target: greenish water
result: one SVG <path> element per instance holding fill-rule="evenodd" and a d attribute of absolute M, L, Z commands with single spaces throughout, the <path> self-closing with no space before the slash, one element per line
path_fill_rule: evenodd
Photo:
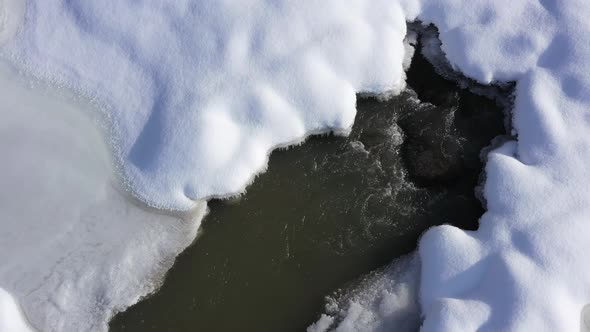
<path fill-rule="evenodd" d="M 259 176 L 242 197 L 234 200 L 210 202 L 211 213 L 204 220 L 200 238 L 179 257 L 159 291 L 114 318 L 110 326 L 112 331 L 302 331 L 317 318 L 323 307 L 324 297 L 358 277 L 415 249 L 420 234 L 430 226 L 447 223 L 474 230 L 483 210 L 474 193 L 482 167 L 478 153 L 496 136 L 504 133 L 502 110 L 492 101 L 472 94 L 435 74 L 432 67 L 420 56 L 416 56 L 408 73 L 408 82 L 420 98 L 434 104 L 420 103 L 412 91 L 385 102 L 371 98 L 358 100 L 358 115 L 351 135 L 347 138 L 330 136 L 312 137 L 300 146 L 272 153 L 267 172 Z"/>

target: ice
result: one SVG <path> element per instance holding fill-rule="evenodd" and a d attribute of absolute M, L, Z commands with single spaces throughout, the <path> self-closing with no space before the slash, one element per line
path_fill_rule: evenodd
<path fill-rule="evenodd" d="M 72 101 L 64 95 L 38 85 L 32 89 L 16 78 L 6 65 L 0 67 L 0 149 L 2 156 L 0 168 L 0 332 L 26 331 L 20 307 L 32 326 L 41 331 L 105 331 L 109 318 L 116 312 L 122 310 L 156 288 L 173 262 L 176 255 L 193 241 L 205 208 L 204 203 L 196 204 L 194 210 L 173 217 L 159 214 L 134 204 L 125 192 L 118 188 L 116 175 L 113 171 L 108 150 L 100 131 L 88 115 L 93 110 L 90 106 Z"/>
<path fill-rule="evenodd" d="M 443 51 L 454 68 L 480 83 L 516 81 L 516 94 L 512 123 L 516 139 L 489 153 L 484 193 L 488 209 L 477 232 L 467 232 L 448 226 L 431 229 L 420 242 L 421 275 L 420 298 L 425 330 L 579 330 L 582 309 L 590 300 L 590 269 L 583 254 L 589 250 L 590 182 L 586 169 L 590 158 L 590 23 L 590 3 L 585 0 L 487 0 L 270 1 L 248 0 L 155 2 L 146 0 L 92 1 L 27 0 L 23 17 L 18 0 L 0 1 L 0 39 L 2 56 L 27 74 L 77 92 L 95 102 L 109 121 L 112 146 L 128 190 L 151 206 L 183 211 L 194 207 L 200 199 L 239 193 L 265 166 L 271 149 L 303 140 L 306 135 L 330 130 L 346 134 L 354 120 L 356 92 L 395 93 L 404 88 L 404 50 L 405 22 L 418 18 L 439 28 Z M 193 239 L 197 223 L 168 221 L 131 206 L 109 184 L 110 174 L 89 156 L 77 165 L 75 151 L 84 156 L 92 126 L 68 126 L 50 121 L 62 117 L 47 113 L 8 112 L 11 93 L 3 101 L 2 141 L 3 160 L 1 174 L 18 173 L 19 178 L 2 176 L 2 214 L 0 286 L 17 300 L 33 325 L 48 330 L 100 330 L 113 311 L 120 310 L 154 287 L 148 280 L 166 270 L 173 256 Z M 47 124 L 62 135 L 45 135 L 39 126 Z M 32 143 L 52 144 L 50 152 Z M 13 150 L 19 143 L 32 145 Z"/>

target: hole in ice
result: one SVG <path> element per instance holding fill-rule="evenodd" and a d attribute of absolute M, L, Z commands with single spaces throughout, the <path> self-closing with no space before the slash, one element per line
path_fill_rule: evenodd
<path fill-rule="evenodd" d="M 349 137 L 311 137 L 302 145 L 272 153 L 267 173 L 260 175 L 241 198 L 229 201 L 215 200 L 210 202 L 211 211 L 204 221 L 200 238 L 178 258 L 160 291 L 115 317 L 110 326 L 111 331 L 229 331 L 240 330 L 263 331 L 302 331 L 317 318 L 325 296 L 352 280 L 415 249 L 417 239 L 424 230 L 436 224 L 451 223 L 462 228 L 473 229 L 484 210 L 474 194 L 482 168 L 479 152 L 505 130 L 503 109 L 490 99 L 476 95 L 437 74 L 424 57 L 417 53 L 408 72 L 409 90 L 387 101 L 370 98 L 359 98 L 357 119 Z"/>

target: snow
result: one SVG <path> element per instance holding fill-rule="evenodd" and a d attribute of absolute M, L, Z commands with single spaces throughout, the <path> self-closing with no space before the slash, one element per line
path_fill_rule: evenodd
<path fill-rule="evenodd" d="M 7 332 L 35 332 L 28 324 L 26 318 L 22 312 L 20 308 L 12 296 L 0 287 L 0 331 Z"/>
<path fill-rule="evenodd" d="M 205 209 L 204 203 L 197 204 L 194 210 L 173 217 L 151 212 L 134 203 L 117 187 L 110 157 L 101 132 L 87 114 L 95 112 L 90 106 L 72 100 L 62 93 L 38 84 L 33 88 L 15 78 L 16 74 L 4 65 L 0 69 L 0 149 L 2 156 L 0 168 L 0 332 L 27 331 L 27 323 L 41 331 L 98 331 L 107 329 L 108 320 L 114 313 L 127 307 L 156 288 L 178 254 L 193 241 Z M 27 322 L 21 313 L 26 313 Z"/>
<path fill-rule="evenodd" d="M 590 268 L 584 255 L 590 248 L 589 202 L 587 167 L 590 157 L 590 60 L 590 26 L 587 22 L 590 6 L 587 1 L 434 1 L 424 2 L 418 17 L 426 24 L 432 23 L 438 27 L 444 53 L 455 69 L 482 83 L 516 81 L 516 87 L 512 124 L 517 140 L 507 142 L 487 154 L 485 196 L 487 209 L 477 231 L 464 231 L 451 226 L 441 226 L 430 229 L 421 239 L 419 246 L 421 265 L 420 299 L 424 331 L 584 331 L 590 297 Z M 373 322 L 356 329 L 373 332 Z M 369 303 L 362 310 L 371 310 Z"/>
<path fill-rule="evenodd" d="M 414 254 L 396 260 L 387 267 L 368 276 L 356 284 L 354 288 L 346 290 L 343 295 L 338 298 L 330 298 L 326 307 L 327 314 L 322 314 L 319 320 L 308 328 L 307 332 L 323 332 L 331 330 L 338 332 L 372 331 L 376 332 L 397 331 L 408 331 L 415 330 L 420 323 L 420 313 L 418 299 L 420 264 L 419 257 Z"/>
<path fill-rule="evenodd" d="M 421 267 L 420 296 L 424 330 L 580 330 L 581 310 L 590 300 L 590 270 L 583 254 L 588 251 L 590 186 L 586 168 L 590 160 L 590 23 L 590 3 L 585 0 L 481 0 L 375 0 L 277 1 L 248 0 L 155 2 L 146 0 L 88 1 L 28 0 L 23 13 L 18 0 L 0 1 L 0 54 L 30 76 L 67 88 L 96 102 L 108 122 L 115 159 L 129 191 L 151 206 L 173 210 L 185 210 L 200 206 L 200 199 L 238 194 L 266 165 L 268 153 L 276 147 L 299 142 L 309 134 L 328 131 L 347 133 L 355 117 L 355 92 L 395 93 L 404 88 L 404 51 L 405 21 L 416 18 L 439 27 L 443 50 L 452 66 L 478 82 L 516 81 L 516 96 L 512 122 L 517 141 L 507 142 L 487 155 L 485 194 L 488 209 L 477 232 L 466 232 L 447 225 L 429 230 L 419 243 Z M 65 126 L 47 113 L 8 112 L 8 107 L 20 107 L 8 92 L 3 107 L 1 135 L 13 135 L 0 141 L 3 155 L 11 154 L 1 165 L 2 195 L 2 237 L 0 255 L 0 286 L 17 300 L 33 325 L 47 330 L 74 331 L 103 329 L 109 316 L 155 288 L 152 277 L 165 271 L 175 254 L 193 240 L 198 222 L 182 222 L 134 208 L 110 185 L 113 171 L 97 166 L 80 139 L 91 139 L 92 126 Z M 333 323 L 327 315 L 316 327 L 321 328 Z M 66 180 L 61 169 L 72 169 Z M 56 183 L 68 185 L 56 192 Z M 41 147 L 52 143 L 50 152 Z M 19 178 L 5 175 L 16 171 Z"/>
<path fill-rule="evenodd" d="M 190 208 L 195 200 L 240 193 L 254 176 L 266 167 L 268 154 L 273 148 L 301 141 L 311 133 L 330 131 L 345 133 L 351 128 L 355 114 L 356 92 L 396 92 L 404 88 L 403 55 L 403 41 L 406 31 L 404 12 L 400 4 L 388 0 L 372 1 L 351 1 L 344 7 L 340 1 L 178 1 L 167 3 L 128 1 L 27 1 L 26 22 L 19 34 L 4 47 L 2 55 L 33 76 L 73 89 L 100 102 L 109 115 L 116 138 L 116 157 L 133 192 L 150 206 L 178 210 Z"/>
<path fill-rule="evenodd" d="M 423 330 L 459 331 L 469 326 L 484 330 L 514 330 L 561 331 L 580 330 L 582 308 L 590 301 L 590 269 L 584 256 L 590 242 L 589 203 L 587 165 L 590 160 L 590 60 L 590 26 L 587 22 L 590 6 L 587 1 L 519 1 L 471 2 L 467 5 L 459 1 L 433 1 L 423 8 L 421 19 L 435 24 L 439 29 L 443 48 L 449 60 L 459 70 L 481 82 L 516 81 L 516 97 L 512 121 L 518 141 L 507 143 L 488 154 L 486 168 L 487 178 L 484 191 L 488 209 L 480 221 L 480 229 L 475 232 L 466 232 L 448 226 L 431 229 L 421 240 L 419 250 L 422 262 L 421 304 L 425 318 Z"/>
<path fill-rule="evenodd" d="M 22 25 L 24 16 L 25 9 L 25 5 L 24 1 L 20 0 L 0 0 L 0 46 L 2 45 L 15 36 L 19 29 Z"/>

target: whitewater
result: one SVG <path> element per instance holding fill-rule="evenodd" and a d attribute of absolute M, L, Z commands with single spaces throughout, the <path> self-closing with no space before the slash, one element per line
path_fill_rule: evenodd
<path fill-rule="evenodd" d="M 36 82 L 48 83 L 92 101 L 95 116 L 103 123 L 110 146 L 102 146 L 104 167 L 91 177 L 90 186 L 54 193 L 46 168 L 18 169 L 17 157 L 31 165 L 41 165 L 46 158 L 60 162 L 74 158 L 80 169 L 97 166 L 76 154 L 47 153 L 47 149 L 15 148 L 12 142 L 52 139 L 57 131 L 71 136 L 58 142 L 101 141 L 100 135 L 88 138 L 95 125 L 58 127 L 48 131 L 36 130 L 37 114 L 27 118 L 16 101 L 3 107 L 3 149 L 17 156 L 0 163 L 1 180 L 16 179 L 9 173 L 18 171 L 25 186 L 18 181 L 3 184 L 0 239 L 0 277 L 2 321 L 19 321 L 45 331 L 105 330 L 109 318 L 155 288 L 159 277 L 172 263 L 172 259 L 194 239 L 206 198 L 238 195 L 266 166 L 271 149 L 303 141 L 307 135 L 329 131 L 346 135 L 354 122 L 356 92 L 393 96 L 405 88 L 406 22 L 418 20 L 439 28 L 442 51 L 454 69 L 481 83 L 516 82 L 512 123 L 515 139 L 488 153 L 484 194 L 487 209 L 477 231 L 464 231 L 447 225 L 430 229 L 420 241 L 415 263 L 405 263 L 410 271 L 419 271 L 417 306 L 411 296 L 400 296 L 383 311 L 375 314 L 372 302 L 358 321 L 348 316 L 346 326 L 334 326 L 333 317 L 327 316 L 313 328 L 326 329 L 379 330 L 378 321 L 395 314 L 395 308 L 419 307 L 423 330 L 579 330 L 582 309 L 590 300 L 590 269 L 583 258 L 590 234 L 586 166 L 590 160 L 590 23 L 590 3 L 581 0 L 557 1 L 378 0 L 318 1 L 176 1 L 172 3 L 148 1 L 5 0 L 0 3 L 0 57 Z M 25 208 L 33 192 L 56 200 L 47 206 L 75 208 L 95 199 L 96 188 L 118 192 L 120 196 L 105 194 L 98 204 L 67 216 L 44 217 L 43 208 Z M 176 212 L 176 217 L 150 218 L 141 207 L 126 207 L 125 191 L 152 207 Z M 108 216 L 117 204 L 136 216 Z M 391 285 L 400 274 L 392 272 L 379 281 L 380 285 Z M 118 182 L 124 190 L 117 191 L 105 183 Z M 37 109 L 38 113 L 52 120 L 51 113 Z"/>

